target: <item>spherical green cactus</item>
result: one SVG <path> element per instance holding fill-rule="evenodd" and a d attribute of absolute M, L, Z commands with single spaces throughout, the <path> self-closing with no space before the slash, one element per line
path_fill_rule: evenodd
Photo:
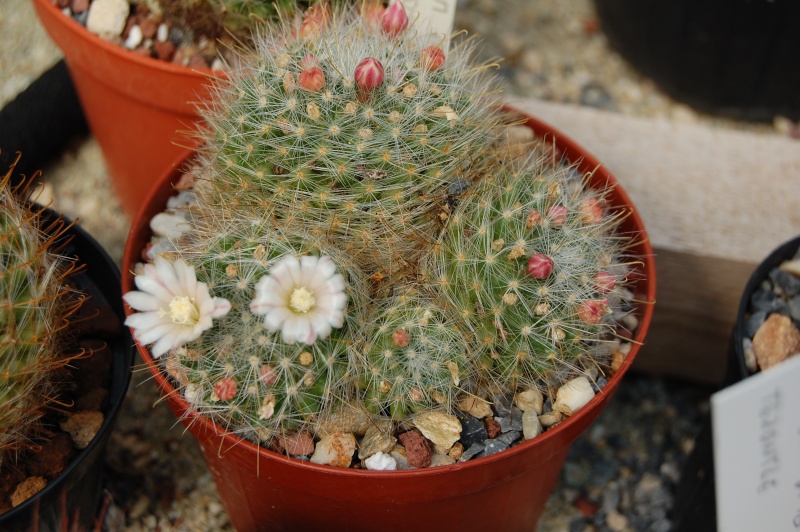
<path fill-rule="evenodd" d="M 475 370 L 464 331 L 459 328 L 458 319 L 439 307 L 431 296 L 427 296 L 414 289 L 407 288 L 388 301 L 386 306 L 372 322 L 370 338 L 364 348 L 364 359 L 361 365 L 359 378 L 367 408 L 374 414 L 383 413 L 395 419 L 403 419 L 416 412 L 437 408 L 451 410 L 458 394 L 473 387 Z"/>
<path fill-rule="evenodd" d="M 302 25 L 268 32 L 259 39 L 257 56 L 232 73 L 230 83 L 220 85 L 214 102 L 202 114 L 209 125 L 200 172 L 209 185 L 205 201 L 224 208 L 269 213 L 279 224 L 301 224 L 313 233 L 333 239 L 373 275 L 405 271 L 415 263 L 424 248 L 434 240 L 447 209 L 448 189 L 470 178 L 474 161 L 496 140 L 499 115 L 490 95 L 495 89 L 486 68 L 476 68 L 469 60 L 472 46 L 468 42 L 454 45 L 446 56 L 440 48 L 423 46 L 412 29 L 394 36 L 350 11 L 335 11 L 327 17 L 307 18 Z"/>
<path fill-rule="evenodd" d="M 183 394 L 198 411 L 208 415 L 232 431 L 255 441 L 268 441 L 283 430 L 313 427 L 337 401 L 351 399 L 353 386 L 347 386 L 354 374 L 348 353 L 366 328 L 367 286 L 362 274 L 341 252 L 304 235 L 287 233 L 264 222 L 225 222 L 193 231 L 178 245 L 181 258 L 193 271 L 197 282 L 205 284 L 226 309 L 200 337 L 170 351 L 166 357 L 166 369 L 181 386 Z M 319 332 L 321 325 L 311 318 L 317 336 L 308 339 L 306 330 L 277 325 L 269 330 L 273 317 L 263 309 L 271 303 L 298 311 L 303 304 L 342 306 L 342 321 L 324 334 Z M 316 278 L 281 295 L 281 282 L 293 283 L 307 262 L 315 268 Z M 324 273 L 339 285 L 331 285 L 332 293 L 323 293 L 318 282 Z M 172 313 L 181 301 L 179 295 L 173 295 L 166 307 Z M 297 263 L 279 271 L 279 263 Z M 156 277 L 157 261 L 154 269 L 144 274 Z M 332 303 L 333 294 L 341 299 Z"/>
<path fill-rule="evenodd" d="M 72 271 L 75 263 L 53 253 L 50 248 L 64 227 L 58 225 L 51 227 L 47 235 L 41 231 L 38 208 L 24 205 L 16 194 L 23 191 L 10 186 L 14 165 L 0 180 L 0 465 L 15 458 L 17 452 L 32 445 L 34 437 L 41 431 L 38 423 L 48 407 L 54 404 L 57 388 L 57 371 L 70 359 L 64 351 L 63 337 L 69 315 L 76 311 L 82 300 L 79 296 L 68 296 L 72 291 L 66 284 L 66 278 Z"/>
<path fill-rule="evenodd" d="M 622 235 L 615 233 L 621 214 L 613 214 L 606 208 L 602 192 L 588 188 L 573 168 L 537 156 L 522 162 L 502 161 L 487 170 L 486 178 L 475 184 L 453 213 L 434 252 L 427 258 L 424 270 L 430 281 L 439 287 L 445 298 L 465 318 L 482 353 L 479 362 L 503 389 L 513 391 L 519 386 L 558 386 L 570 375 L 580 370 L 579 359 L 587 353 L 588 346 L 607 337 L 613 330 L 612 310 L 620 307 L 620 285 L 627 272 Z"/>

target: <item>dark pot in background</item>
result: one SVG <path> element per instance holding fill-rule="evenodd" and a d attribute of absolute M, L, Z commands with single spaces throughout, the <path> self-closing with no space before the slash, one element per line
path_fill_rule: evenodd
<path fill-rule="evenodd" d="M 695 447 L 682 472 L 681 481 L 677 488 L 673 508 L 673 522 L 675 531 L 708 531 L 717 529 L 713 449 L 713 438 L 710 412 L 695 442 Z M 753 293 L 757 291 L 764 280 L 768 278 L 770 271 L 795 255 L 800 247 L 800 237 L 796 237 L 773 250 L 756 268 L 746 284 L 741 297 L 734 326 L 730 340 L 725 377 L 722 388 L 736 384 L 746 378 L 751 374 L 745 362 L 743 341 L 747 336 L 745 330 Z"/>
<path fill-rule="evenodd" d="M 800 4 L 794 0 L 594 0 L 598 17 L 611 45 L 631 64 L 644 75 L 651 78 L 669 95 L 702 111 L 743 120 L 770 121 L 778 115 L 796 121 L 800 120 L 800 70 L 797 66 L 797 58 L 800 53 L 800 34 L 797 30 L 797 22 L 800 18 Z"/>
<path fill-rule="evenodd" d="M 124 319 L 121 295 L 120 272 L 116 264 L 94 238 L 77 225 L 73 225 L 62 238 L 71 239 L 61 253 L 67 257 L 77 256 L 85 268 L 71 279 L 76 286 L 91 296 L 91 306 L 110 307 L 118 324 L 114 333 L 108 334 L 113 327 L 104 326 L 102 336 L 96 336 L 108 345 L 111 360 L 107 404 L 102 425 L 89 445 L 78 453 L 57 477 L 49 481 L 43 489 L 20 505 L 0 515 L 0 530 L 18 531 L 83 530 L 95 529 L 95 521 L 102 499 L 105 466 L 104 457 L 106 448 L 129 385 L 135 352 L 129 329 L 121 326 Z M 46 208 L 42 215 L 43 227 L 58 219 L 60 215 Z M 79 326 L 89 331 L 85 337 L 92 338 L 93 325 L 89 324 Z"/>

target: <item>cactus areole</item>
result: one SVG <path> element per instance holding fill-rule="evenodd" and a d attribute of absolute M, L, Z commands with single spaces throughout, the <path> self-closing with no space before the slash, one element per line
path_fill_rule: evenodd
<path fill-rule="evenodd" d="M 549 140 L 523 149 L 503 143 L 509 120 L 494 97 L 498 89 L 486 70 L 471 63 L 470 41 L 451 43 L 448 54 L 420 43 L 401 3 L 395 2 L 376 24 L 374 9 L 366 21 L 354 10 L 304 18 L 322 21 L 304 35 L 293 25 L 264 32 L 257 57 L 216 87 L 216 98 L 205 107 L 206 132 L 182 184 L 169 212 L 186 220 L 190 229 L 172 240 L 148 233 L 149 219 L 163 210 L 177 174 L 166 175 L 153 200 L 138 216 L 124 259 L 126 286 L 152 291 L 151 298 L 127 295 L 129 320 L 142 353 L 170 405 L 202 443 L 235 527 L 246 529 L 266 523 L 318 526 L 342 523 L 342 512 L 317 507 L 318 498 L 285 486 L 284 477 L 297 479 L 296 487 L 325 483 L 326 490 L 368 523 L 384 522 L 387 514 L 428 529 L 431 512 L 408 512 L 425 490 L 424 479 L 453 474 L 445 498 L 434 519 L 470 527 L 483 521 L 503 527 L 532 529 L 571 442 L 605 404 L 610 393 L 598 394 L 578 411 L 552 413 L 554 427 L 503 452 L 450 467 L 398 471 L 405 463 L 428 464 L 437 445 L 455 462 L 465 415 L 500 416 L 495 405 L 538 391 L 554 401 L 556 389 L 581 376 L 612 392 L 627 365 L 611 354 L 624 349 L 629 359 L 643 338 L 652 308 L 634 301 L 652 301 L 652 263 L 641 223 L 612 177 L 587 154 L 541 123 L 534 129 Z M 270 475 L 252 478 L 253 472 L 225 466 L 224 454 L 246 449 L 269 462 Z M 269 447 L 282 449 L 310 433 L 316 445 L 308 463 L 285 459 L 278 465 Z M 237 512 L 236 486 L 253 483 L 273 503 Z M 633 311 L 639 317 L 635 343 L 622 347 L 614 335 L 617 321 Z M 484 507 L 512 499 L 516 509 L 486 521 L 476 511 Z M 475 491 L 483 464 L 497 470 L 485 491 Z M 176 331 L 205 316 L 204 329 L 180 336 Z M 394 447 L 397 441 L 421 442 L 409 457 Z M 355 461 L 385 472 L 341 469 Z M 149 311 L 171 322 L 152 322 L 136 323 Z M 234 443 L 218 456 L 217 433 Z M 400 484 L 413 476 L 422 482 L 407 492 Z M 465 406 L 471 400 L 487 405 L 488 414 Z M 358 477 L 358 490 L 340 483 Z M 200 318 L 191 313 L 191 298 L 195 300 Z M 159 313 L 161 301 L 175 305 Z M 319 68 L 324 85 L 313 82 Z M 217 302 L 204 311 L 202 301 Z"/>

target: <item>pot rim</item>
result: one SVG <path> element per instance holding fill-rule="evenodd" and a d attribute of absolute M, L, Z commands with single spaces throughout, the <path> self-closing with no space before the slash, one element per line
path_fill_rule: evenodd
<path fill-rule="evenodd" d="M 416 478 L 472 469 L 511 459 L 552 438 L 557 438 L 587 416 L 599 414 L 598 406 L 602 406 L 608 401 L 634 360 L 643 343 L 651 322 L 656 298 L 656 276 L 654 254 L 644 225 L 634 204 L 612 174 L 592 155 L 554 127 L 506 104 L 504 111 L 525 118 L 524 125 L 532 129 L 537 137 L 547 139 L 551 137 L 554 145 L 571 163 L 579 165 L 583 171 L 597 174 L 596 179 L 603 180 L 619 201 L 615 208 L 626 209 L 630 224 L 638 235 L 634 247 L 640 251 L 637 255 L 640 265 L 641 279 L 637 284 L 645 289 L 640 297 L 637 315 L 639 322 L 635 337 L 631 340 L 632 348 L 621 366 L 594 397 L 574 415 L 532 439 L 524 441 L 504 451 L 492 455 L 444 466 L 406 470 L 380 471 L 352 469 L 310 463 L 277 453 L 227 431 L 210 419 L 196 412 L 170 382 L 160 369 L 147 348 L 136 341 L 136 346 L 157 385 L 162 396 L 170 406 L 180 411 L 179 419 L 189 430 L 197 423 L 208 434 L 220 438 L 219 457 L 233 447 L 243 446 L 260 460 L 278 460 L 291 466 L 336 477 L 379 479 L 383 480 Z M 163 188 L 170 178 L 178 173 L 196 150 L 187 149 L 158 181 L 148 194 L 131 228 L 125 248 L 122 277 L 123 290 L 134 290 L 132 267 L 139 261 L 141 249 L 132 249 L 137 235 L 142 229 L 142 220 L 148 216 L 148 208 L 163 192 Z M 126 316 L 134 311 L 125 303 Z"/>
<path fill-rule="evenodd" d="M 71 17 L 66 15 L 54 4 L 49 0 L 33 0 L 39 8 L 45 10 L 50 17 L 57 21 L 76 38 L 89 43 L 116 57 L 119 61 L 134 63 L 143 67 L 155 69 L 171 74 L 177 74 L 206 79 L 218 77 L 225 78 L 224 73 L 207 68 L 198 68 L 181 65 L 138 54 L 121 46 L 110 42 L 92 33 L 84 26 Z"/>

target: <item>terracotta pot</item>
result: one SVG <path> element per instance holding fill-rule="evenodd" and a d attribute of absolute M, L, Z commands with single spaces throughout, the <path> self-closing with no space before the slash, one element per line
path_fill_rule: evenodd
<path fill-rule="evenodd" d="M 65 468 L 40 491 L 18 506 L 0 515 L 0 530 L 90 530 L 95 528 L 95 519 L 102 501 L 105 471 L 105 452 L 130 382 L 135 352 L 129 330 L 121 326 L 124 319 L 119 269 L 114 261 L 92 237 L 78 226 L 72 226 L 57 243 L 71 238 L 62 253 L 66 256 L 78 256 L 79 263 L 90 265 L 71 280 L 82 290 L 90 295 L 94 304 L 111 308 L 118 322 L 116 327 L 104 326 L 105 333 L 98 337 L 109 347 L 111 362 L 108 383 L 108 399 L 103 422 L 94 438 L 87 447 L 80 451 Z M 56 213 L 46 208 L 42 216 L 44 225 L 59 218 Z M 94 338 L 96 333 L 91 333 L 87 338 Z"/>
<path fill-rule="evenodd" d="M 99 143 L 116 192 L 125 211 L 132 216 L 136 214 L 155 178 L 163 173 L 191 141 L 179 132 L 192 128 L 198 120 L 195 104 L 208 94 L 209 77 L 214 75 L 210 69 L 194 69 L 142 56 L 99 38 L 70 17 L 66 16 L 49 0 L 32 0 L 38 17 L 49 35 L 62 51 L 91 131 Z"/>
<path fill-rule="evenodd" d="M 386 472 L 347 469 L 310 464 L 269 451 L 231 434 L 207 419 L 196 414 L 160 371 L 145 347 L 138 347 L 169 407 L 200 443 L 224 505 L 234 526 L 239 530 L 328 529 L 360 530 L 402 524 L 404 529 L 469 530 L 533 530 L 559 475 L 571 444 L 602 411 L 635 357 L 650 325 L 654 305 L 645 303 L 640 309 L 640 321 L 633 347 L 624 364 L 598 395 L 576 415 L 534 439 L 495 455 L 437 468 Z M 123 284 L 125 292 L 135 289 L 131 272 L 150 236 L 148 221 L 162 211 L 178 177 L 178 171 L 163 175 L 135 220 L 126 247 L 123 263 Z M 655 298 L 655 269 L 652 251 L 642 223 L 622 187 L 616 186 L 609 196 L 612 205 L 630 212 L 621 229 L 639 234 L 634 252 L 643 258 L 633 286 L 637 301 L 653 302 Z M 616 185 L 614 177 L 594 158 L 561 133 L 530 117 L 527 124 L 536 134 L 549 140 L 584 172 L 594 171 L 591 184 L 599 187 Z"/>

